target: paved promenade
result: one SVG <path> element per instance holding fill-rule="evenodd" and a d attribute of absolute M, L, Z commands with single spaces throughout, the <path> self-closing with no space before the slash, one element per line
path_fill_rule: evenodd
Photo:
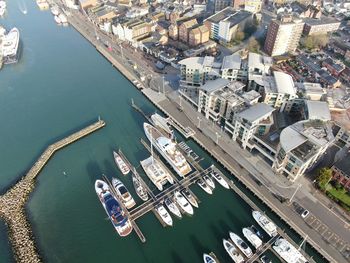
<path fill-rule="evenodd" d="M 38 159 L 28 173 L 24 176 L 12 187 L 7 191 L 4 195 L 0 196 L 0 216 L 5 222 L 8 228 L 9 237 L 13 250 L 15 258 L 17 262 L 33 263 L 40 262 L 41 260 L 32 237 L 32 234 L 29 222 L 27 220 L 25 212 L 25 206 L 30 194 L 35 189 L 35 180 L 45 165 L 56 151 L 84 137 L 105 126 L 105 122 L 101 120 L 49 146 Z"/>

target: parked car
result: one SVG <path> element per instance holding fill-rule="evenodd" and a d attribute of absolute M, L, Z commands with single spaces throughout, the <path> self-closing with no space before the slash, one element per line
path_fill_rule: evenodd
<path fill-rule="evenodd" d="M 303 218 L 305 218 L 309 215 L 309 211 L 305 209 L 301 214 L 302 219 Z"/>

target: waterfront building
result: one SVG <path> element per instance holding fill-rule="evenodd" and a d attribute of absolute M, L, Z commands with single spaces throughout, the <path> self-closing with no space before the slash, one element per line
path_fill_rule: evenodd
<path fill-rule="evenodd" d="M 112 28 L 113 34 L 117 35 L 119 39 L 124 40 L 126 40 L 130 42 L 134 42 L 141 38 L 143 38 L 151 34 L 151 24 L 138 19 L 133 19 L 135 20 L 131 20 L 124 22 L 119 23 L 116 25 L 112 25 Z"/>
<path fill-rule="evenodd" d="M 256 53 L 250 52 L 249 51 L 248 58 L 248 66 L 247 71 L 248 69 L 248 79 L 249 81 L 255 78 L 253 77 L 255 76 L 270 75 L 270 69 L 273 64 L 273 61 L 271 57 L 261 55 Z"/>
<path fill-rule="evenodd" d="M 180 65 L 180 86 L 188 88 L 195 88 L 200 86 L 204 84 L 207 80 L 211 80 L 220 77 L 220 73 L 221 63 L 214 62 L 214 57 L 208 56 L 203 57 L 192 57 L 181 60 L 178 64 Z"/>
<path fill-rule="evenodd" d="M 309 18 L 311 19 L 304 19 L 305 24 L 303 30 L 303 34 L 306 35 L 324 35 L 338 30 L 340 25 L 340 22 L 334 19 L 325 18 L 319 19 L 315 19 Z"/>
<path fill-rule="evenodd" d="M 221 68 L 221 77 L 225 79 L 227 79 L 231 81 L 236 80 L 245 82 L 247 79 L 247 74 L 246 63 L 242 61 L 242 60 L 239 54 L 231 54 L 233 55 L 225 56 L 223 60 Z"/>
<path fill-rule="evenodd" d="M 218 78 L 223 78 L 232 81 L 236 80 L 246 82 L 248 74 L 247 73 L 247 62 L 242 60 L 239 54 L 232 54 L 224 57 L 222 63 L 218 62 L 215 62 L 214 57 L 190 57 L 183 60 L 179 61 L 180 69 L 180 83 L 183 87 L 187 85 L 192 86 L 199 86 L 204 84 L 208 80 L 212 80 Z"/>
<path fill-rule="evenodd" d="M 290 75 L 283 72 L 273 71 L 273 76 L 255 75 L 251 78 L 250 89 L 253 89 L 257 91 L 261 94 L 263 98 L 263 102 L 275 108 L 280 108 L 280 111 L 285 111 L 283 110 L 289 111 L 290 104 L 286 102 L 293 100 L 298 97 L 296 91 L 293 79 Z"/>
<path fill-rule="evenodd" d="M 229 43 L 233 38 L 239 27 L 242 31 L 245 27 L 246 23 L 252 21 L 252 13 L 242 10 L 236 11 L 231 7 L 227 7 L 222 10 L 216 13 L 204 20 L 204 24 L 210 29 L 210 35 L 211 39 L 216 40 L 223 43 Z"/>
<path fill-rule="evenodd" d="M 275 56 L 282 55 L 289 52 L 294 52 L 298 46 L 303 29 L 304 25 L 303 21 L 299 19 L 294 19 L 294 21 L 292 17 L 283 17 L 279 20 L 272 20 L 269 25 L 267 34 L 264 46 L 264 49 L 267 54 L 271 56 Z"/>
<path fill-rule="evenodd" d="M 302 175 L 316 163 L 334 141 L 334 137 L 332 131 L 330 123 L 319 120 L 304 120 L 293 124 L 283 129 L 279 136 L 280 140 L 278 145 L 276 157 L 272 166 L 276 173 L 286 176 L 289 180 L 294 181 Z"/>
<path fill-rule="evenodd" d="M 207 81 L 203 86 L 199 87 L 198 92 L 198 101 L 197 110 L 204 114 L 205 118 L 209 119 L 215 122 L 219 122 L 223 118 L 231 118 L 233 114 L 240 111 L 246 107 L 246 100 L 239 95 L 243 93 L 243 89 L 246 85 L 241 82 L 235 81 L 232 82 L 226 79 L 219 78 L 215 80 Z"/>
<path fill-rule="evenodd" d="M 244 6 L 244 10 L 256 14 L 254 13 L 259 13 L 261 11 L 263 2 L 262 0 L 245 0 Z"/>
<path fill-rule="evenodd" d="M 335 123 L 335 129 L 337 130 L 336 134 L 335 139 L 340 147 L 345 147 L 350 148 L 350 129 L 348 129 L 342 125 Z"/>
<path fill-rule="evenodd" d="M 256 103 L 240 112 L 233 115 L 231 121 L 228 117 L 225 122 L 225 131 L 231 135 L 233 140 L 239 142 L 244 149 L 253 147 L 251 140 L 255 134 L 262 135 L 260 136 L 267 134 L 274 122 L 272 114 L 275 109 L 268 105 L 264 103 Z"/>
<path fill-rule="evenodd" d="M 339 160 L 335 162 L 331 169 L 332 169 L 332 179 L 336 181 L 340 184 L 349 192 L 350 192 L 350 161 L 349 163 L 350 157 L 350 152 L 348 152 L 344 157 Z"/>

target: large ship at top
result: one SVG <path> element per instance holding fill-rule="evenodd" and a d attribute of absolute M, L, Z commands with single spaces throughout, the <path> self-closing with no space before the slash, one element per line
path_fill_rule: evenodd
<path fill-rule="evenodd" d="M 161 155 L 163 156 L 176 172 L 180 177 L 185 177 L 190 171 L 191 173 L 191 168 L 185 158 L 176 147 L 176 143 L 169 138 L 164 136 L 161 132 L 151 125 L 147 123 L 144 123 L 144 130 L 147 137 L 153 144 Z"/>
<path fill-rule="evenodd" d="M 306 263 L 308 262 L 306 258 L 302 255 L 300 251 L 291 244 L 287 240 L 283 238 L 279 238 L 275 243 L 273 246 L 273 248 L 277 253 L 283 259 L 288 263 Z"/>
<path fill-rule="evenodd" d="M 252 213 L 253 217 L 256 221 L 270 237 L 273 237 L 277 235 L 277 229 L 276 225 L 265 216 L 265 215 L 258 211 L 253 211 Z"/>
<path fill-rule="evenodd" d="M 5 1 L 1 0 L 0 1 L 0 16 L 3 16 L 6 10 L 6 6 L 7 6 Z"/>
<path fill-rule="evenodd" d="M 95 185 L 95 190 L 109 218 L 118 234 L 123 237 L 128 235 L 132 232 L 133 228 L 130 221 L 122 207 L 111 193 L 109 187 L 107 183 L 101 180 L 96 180 Z"/>
<path fill-rule="evenodd" d="M 17 28 L 12 28 L 3 38 L 2 44 L 3 62 L 6 64 L 16 63 L 18 60 L 18 53 L 20 36 L 19 31 Z"/>

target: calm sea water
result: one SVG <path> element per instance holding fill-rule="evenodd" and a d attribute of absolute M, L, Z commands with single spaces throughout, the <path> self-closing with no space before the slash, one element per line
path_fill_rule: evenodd
<path fill-rule="evenodd" d="M 99 115 L 108 123 L 105 128 L 58 152 L 44 168 L 37 181 L 37 187 L 28 204 L 27 209 L 40 252 L 46 262 L 168 262 L 201 262 L 202 252 L 214 251 L 223 262 L 230 262 L 222 246 L 222 238 L 227 237 L 229 229 L 240 234 L 242 227 L 253 224 L 250 208 L 233 192 L 217 187 L 213 196 L 209 196 L 194 185 L 192 189 L 202 202 L 193 217 L 185 217 L 180 220 L 175 219 L 174 228 L 163 228 L 153 214 L 149 214 L 136 221 L 148 240 L 143 245 L 134 234 L 121 240 L 115 233 L 94 191 L 94 181 L 103 174 L 119 177 L 133 191 L 130 176 L 122 177 L 114 165 L 111 150 L 120 146 L 134 165 L 138 166 L 140 160 L 149 156 L 140 142 L 140 137 L 145 138 L 142 127 L 144 119 L 129 106 L 131 98 L 148 113 L 157 110 L 84 39 L 72 27 L 60 27 L 56 25 L 50 12 L 40 12 L 33 1 L 16 0 L 8 2 L 9 8 L 7 17 L 1 21 L 8 29 L 14 25 L 20 29 L 23 49 L 20 62 L 15 65 L 5 66 L 0 73 L 0 119 L 2 123 L 0 131 L 0 189 L 4 189 L 27 170 L 46 145 L 96 119 Z M 0 262 L 9 262 L 13 260 L 9 248 L 4 225 L 0 224 Z M 203 166 L 208 166 L 213 162 L 200 148 L 190 141 L 189 143 L 204 159 Z M 28 11 L 27 15 L 22 14 L 19 7 L 24 7 L 24 2 Z"/>

